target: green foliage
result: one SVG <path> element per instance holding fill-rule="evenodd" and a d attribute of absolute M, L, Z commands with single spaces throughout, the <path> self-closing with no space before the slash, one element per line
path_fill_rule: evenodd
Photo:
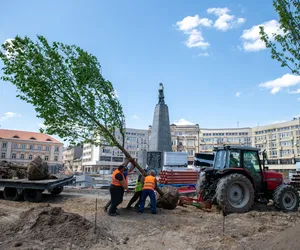
<path fill-rule="evenodd" d="M 100 145 L 100 138 L 104 138 L 107 144 L 119 147 L 124 146 L 125 134 L 125 119 L 120 101 L 115 96 L 115 91 L 110 81 L 104 79 L 101 74 L 101 67 L 96 57 L 88 53 L 82 49 L 74 45 L 70 46 L 57 42 L 53 42 L 51 46 L 43 36 L 38 36 L 38 40 L 36 43 L 27 37 L 22 38 L 18 36 L 15 39 L 2 45 L 3 50 L 0 54 L 0 57 L 4 64 L 3 71 L 5 75 L 0 78 L 14 84 L 17 88 L 19 92 L 18 97 L 34 106 L 39 118 L 44 118 L 44 124 L 47 126 L 45 132 L 49 134 L 55 134 L 70 141 L 71 143 L 76 144 L 82 142 L 90 143 L 96 145 Z"/>
<path fill-rule="evenodd" d="M 263 27 L 260 27 L 260 32 L 261 38 L 265 43 L 267 48 L 271 49 L 272 58 L 280 62 L 282 67 L 288 67 L 294 75 L 295 74 L 300 75 L 300 52 L 299 54 L 300 46 L 300 0 L 273 0 L 273 5 L 280 18 L 279 22 L 280 24 L 280 32 L 274 35 L 274 41 L 265 32 Z"/>

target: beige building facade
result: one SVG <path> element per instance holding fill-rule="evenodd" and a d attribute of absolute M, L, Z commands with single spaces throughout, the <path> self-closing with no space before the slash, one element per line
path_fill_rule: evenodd
<path fill-rule="evenodd" d="M 214 147 L 217 146 L 230 145 L 234 145 L 251 146 L 252 142 L 251 138 L 252 136 L 252 132 L 251 128 L 237 128 L 211 129 L 201 128 L 200 131 L 199 135 L 200 139 L 199 152 L 212 152 Z"/>
<path fill-rule="evenodd" d="M 269 168 L 271 169 L 283 171 L 288 170 L 294 170 L 296 166 L 296 162 L 300 162 L 300 118 L 295 118 L 290 121 L 251 128 L 250 127 L 240 128 L 218 128 L 214 129 L 206 128 L 201 128 L 198 124 L 194 125 L 170 125 L 172 144 L 172 150 L 179 152 L 188 152 L 188 161 L 189 165 L 192 165 L 195 153 L 212 153 L 215 146 L 231 145 L 250 146 L 266 150 L 267 154 Z M 151 126 L 148 131 L 151 133 Z"/>
<path fill-rule="evenodd" d="M 72 171 L 77 172 L 82 172 L 82 161 L 83 145 L 79 145 L 81 146 L 68 147 L 63 150 L 63 165 Z"/>
<path fill-rule="evenodd" d="M 198 153 L 200 149 L 199 148 L 199 135 L 200 131 L 199 126 L 198 124 L 194 125 L 178 125 L 172 124 L 170 127 L 171 133 L 172 147 L 172 151 L 177 152 L 187 152 L 188 154 L 188 164 L 191 165 L 193 164 L 194 158 L 195 153 Z"/>
<path fill-rule="evenodd" d="M 0 160 L 3 161 L 3 160 L 12 162 L 26 166 L 26 165 L 36 157 L 39 156 L 44 160 L 50 165 L 62 164 L 63 143 L 62 143 L 48 135 L 40 133 L 14 130 L 0 129 Z"/>
<path fill-rule="evenodd" d="M 268 158 L 268 164 L 270 168 L 275 169 L 281 170 L 290 169 L 295 169 L 295 163 L 300 161 L 300 118 L 285 122 L 252 128 L 253 146 L 261 149 L 266 150 Z"/>

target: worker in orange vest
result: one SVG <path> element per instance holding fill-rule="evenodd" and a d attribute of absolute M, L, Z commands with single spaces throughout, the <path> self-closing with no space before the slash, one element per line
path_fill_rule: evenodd
<path fill-rule="evenodd" d="M 117 211 L 117 206 L 122 203 L 125 189 L 126 191 L 128 190 L 128 186 L 126 180 L 124 176 L 125 166 L 123 165 L 127 165 L 129 161 L 125 164 L 121 165 L 113 172 L 112 177 L 111 185 L 109 190 L 111 195 L 111 204 L 109 210 L 108 215 L 113 216 L 117 216 L 115 215 L 120 214 Z"/>
<path fill-rule="evenodd" d="M 151 170 L 150 174 L 145 177 L 142 177 L 142 180 L 144 184 L 142 192 L 142 196 L 140 205 L 139 212 L 142 213 L 144 212 L 144 208 L 146 199 L 149 195 L 150 198 L 151 206 L 151 210 L 152 214 L 156 214 L 157 213 L 156 208 L 156 199 L 154 189 L 156 188 L 157 184 L 157 182 L 155 176 L 155 172 Z"/>

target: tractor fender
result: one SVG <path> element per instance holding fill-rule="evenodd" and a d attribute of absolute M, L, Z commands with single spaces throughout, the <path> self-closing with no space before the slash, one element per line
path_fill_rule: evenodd
<path fill-rule="evenodd" d="M 217 174 L 221 175 L 222 177 L 230 174 L 235 173 L 241 174 L 245 176 L 249 179 L 253 186 L 254 190 L 256 190 L 256 185 L 254 179 L 250 173 L 246 169 L 242 168 L 226 168 L 228 169 L 223 169 L 218 171 Z"/>

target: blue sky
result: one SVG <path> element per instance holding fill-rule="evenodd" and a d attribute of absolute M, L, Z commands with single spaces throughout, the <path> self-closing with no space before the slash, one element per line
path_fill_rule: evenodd
<path fill-rule="evenodd" d="M 270 54 L 258 40 L 257 25 L 264 24 L 270 34 L 278 28 L 277 15 L 273 8 L 271 0 L 257 1 L 218 0 L 170 1 L 140 1 L 136 0 L 128 1 L 66 1 L 32 1 L 2 1 L 1 7 L 0 24 L 0 43 L 17 35 L 26 35 L 34 39 L 37 34 L 41 34 L 49 40 L 78 45 L 96 56 L 101 64 L 104 77 L 112 82 L 122 103 L 127 120 L 127 127 L 146 129 L 152 122 L 154 108 L 157 102 L 158 84 L 164 82 L 166 101 L 169 107 L 171 122 L 177 121 L 196 123 L 205 128 L 236 127 L 238 121 L 240 127 L 271 123 L 276 121 L 291 120 L 293 116 L 300 115 L 300 79 L 271 59 Z M 28 130 L 37 131 L 42 121 L 38 119 L 32 106 L 16 98 L 16 89 L 9 83 L 0 82 L 0 122 L 1 128 Z"/>

